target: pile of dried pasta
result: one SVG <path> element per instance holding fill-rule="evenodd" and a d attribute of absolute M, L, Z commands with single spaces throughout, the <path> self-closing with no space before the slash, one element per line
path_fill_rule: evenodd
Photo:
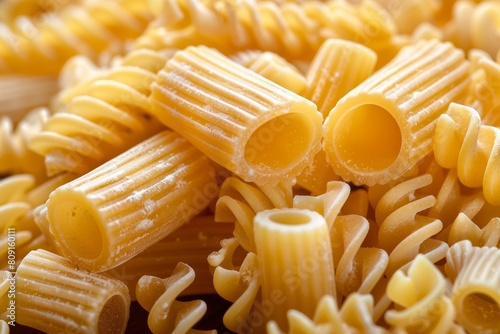
<path fill-rule="evenodd" d="M 227 330 L 243 333 L 500 333 L 500 78 L 500 2 L 463 0 L 260 1 L 254 0 L 3 0 L 0 4 L 0 219 L 1 225 L 0 246 L 0 334 L 17 323 L 50 333 L 125 333 L 132 300 L 149 312 L 148 325 L 153 333 L 191 333 L 210 306 L 202 300 L 181 301 L 178 296 L 216 293 L 231 303 L 222 319 Z"/>

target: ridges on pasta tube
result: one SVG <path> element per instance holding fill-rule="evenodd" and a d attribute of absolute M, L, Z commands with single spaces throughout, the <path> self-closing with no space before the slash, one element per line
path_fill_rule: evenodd
<path fill-rule="evenodd" d="M 218 192 L 218 188 L 215 178 L 215 172 L 208 158 L 178 134 L 170 130 L 166 130 L 143 142 L 81 177 L 60 187 L 51 193 L 47 202 L 49 227 L 58 248 L 62 253 L 81 267 L 94 272 L 98 272 L 110 269 L 126 261 L 172 232 L 184 223 L 205 209 Z"/>
<path fill-rule="evenodd" d="M 129 316 L 130 302 L 129 291 L 123 283 L 117 280 L 83 270 L 79 270 L 75 264 L 71 263 L 68 259 L 44 250 L 36 250 L 29 253 L 23 260 L 17 269 L 16 280 L 16 322 L 49 333 L 70 333 L 91 334 L 104 333 L 115 334 L 124 333 Z"/>
<path fill-rule="evenodd" d="M 450 102 L 459 100 L 467 89 L 469 62 L 465 60 L 463 51 L 454 47 L 451 43 L 442 43 L 435 40 L 421 42 L 405 47 L 392 61 L 344 96 L 331 111 L 325 121 L 323 148 L 334 171 L 344 179 L 358 185 L 363 184 L 369 185 L 382 184 L 399 177 L 432 150 L 432 138 L 438 117 L 445 112 Z"/>
<path fill-rule="evenodd" d="M 211 159 L 233 172 L 248 182 L 254 182 L 259 185 L 272 184 L 292 179 L 302 171 L 320 149 L 322 117 L 312 102 L 278 85 L 229 59 L 215 50 L 203 46 L 187 48 L 176 53 L 159 73 L 153 86 L 150 101 L 153 106 L 153 114 L 164 124 L 178 132 Z"/>

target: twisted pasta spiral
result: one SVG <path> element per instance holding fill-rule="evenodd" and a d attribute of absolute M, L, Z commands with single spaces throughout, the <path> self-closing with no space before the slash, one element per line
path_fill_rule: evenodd
<path fill-rule="evenodd" d="M 118 1 L 89 1 L 82 6 L 65 8 L 60 14 L 47 16 L 40 22 L 27 18 L 17 21 L 17 27 L 12 29 L 4 24 L 0 26 L 0 73 L 21 73 L 56 74 L 67 59 L 77 54 L 87 55 L 94 59 L 98 58 L 101 52 L 107 48 L 114 54 L 123 48 L 123 42 L 140 35 L 152 17 L 151 13 L 146 2 L 139 2 L 126 0 Z"/>
<path fill-rule="evenodd" d="M 188 332 L 202 317 L 206 311 L 207 307 L 204 301 L 198 300 L 185 302 L 174 299 L 194 281 L 195 273 L 193 269 L 184 263 L 179 262 L 170 277 L 163 279 L 153 276 L 143 276 L 138 282 L 136 286 L 136 296 L 141 306 L 149 312 L 148 321 L 148 326 L 153 333 L 174 333 L 178 334 Z M 215 331 L 199 331 L 199 333 L 215 333 Z"/>
<path fill-rule="evenodd" d="M 165 64 L 165 60 L 161 53 L 147 50 L 135 50 L 125 57 L 119 66 L 110 70 L 106 75 L 99 75 L 89 82 L 82 82 L 83 88 L 77 87 L 73 90 L 68 91 L 61 99 L 68 102 L 64 111 L 54 114 L 45 124 L 42 132 L 34 136 L 29 145 L 32 150 L 44 156 L 48 175 L 54 175 L 63 171 L 68 171 L 83 174 L 145 139 L 164 128 L 156 120 L 147 115 L 149 108 L 147 98 L 150 92 L 150 85 L 155 79 L 156 72 Z"/>
<path fill-rule="evenodd" d="M 231 1 L 204 2 L 197 0 L 188 1 L 182 0 L 170 0 L 165 11 L 169 13 L 164 19 L 166 27 L 176 31 L 172 32 L 173 38 L 160 37 L 160 31 L 169 34 L 162 26 L 154 34 L 166 43 L 175 43 L 181 47 L 186 43 L 186 38 L 192 38 L 196 41 L 202 41 L 205 45 L 215 47 L 222 51 L 232 49 L 256 49 L 272 51 L 288 59 L 310 59 L 325 39 L 334 37 L 352 40 L 376 48 L 383 48 L 392 43 L 391 36 L 395 28 L 387 13 L 373 1 L 364 1 L 356 6 L 344 1 L 293 3 L 278 4 L 270 1 L 257 2 L 250 0 L 239 1 L 236 7 Z"/>
<path fill-rule="evenodd" d="M 267 185 L 260 187 L 256 185 L 245 182 L 235 176 L 231 176 L 225 180 L 221 187 L 215 211 L 215 220 L 218 222 L 230 222 L 235 224 L 234 235 L 239 244 L 248 252 L 255 252 L 255 246 L 253 232 L 253 219 L 256 213 L 268 209 L 290 207 L 292 199 L 292 191 L 291 186 L 280 184 L 276 187 Z"/>
<path fill-rule="evenodd" d="M 0 174 L 7 174 L 28 173 L 34 175 L 40 181 L 45 179 L 45 171 L 43 158 L 29 149 L 28 144 L 32 137 L 39 133 L 44 125 L 50 117 L 49 111 L 43 107 L 32 111 L 25 116 L 15 127 L 11 119 L 7 117 L 0 118 Z"/>
<path fill-rule="evenodd" d="M 446 280 L 438 269 L 423 255 L 418 255 L 408 269 L 408 276 L 399 270 L 392 276 L 387 287 L 387 292 L 390 298 L 397 304 L 403 307 L 397 310 L 390 310 L 386 312 L 385 317 L 387 322 L 399 330 L 404 330 L 409 333 L 447 333 L 454 327 L 455 309 L 450 299 L 445 295 L 446 291 Z"/>
<path fill-rule="evenodd" d="M 451 103 L 446 114 L 441 115 L 438 121 L 434 138 L 434 152 L 436 159 L 440 165 L 446 168 L 457 168 L 459 181 L 466 186 L 474 188 L 481 187 L 486 200 L 493 205 L 500 204 L 500 132 L 498 128 L 481 124 L 481 119 L 477 111 L 467 106 Z"/>
<path fill-rule="evenodd" d="M 288 315 L 289 327 L 288 334 L 311 333 L 362 333 L 366 334 L 370 333 L 379 334 L 388 332 L 373 322 L 373 301 L 372 296 L 353 293 L 345 301 L 340 310 L 338 308 L 335 299 L 331 296 L 327 295 L 322 298 L 318 304 L 312 319 L 297 311 L 293 310 L 289 311 Z M 273 320 L 272 321 L 267 324 L 267 332 L 270 334 L 285 334 Z"/>
<path fill-rule="evenodd" d="M 429 238 L 441 231 L 443 225 L 440 220 L 422 215 L 418 213 L 428 209 L 435 204 L 435 198 L 431 195 L 420 198 L 415 198 L 414 194 L 416 190 L 431 183 L 433 178 L 429 175 L 423 175 L 403 182 L 394 187 L 383 196 L 378 203 L 375 211 L 376 221 L 380 227 L 378 237 L 379 246 L 389 252 L 389 262 L 386 273 L 390 277 L 398 269 L 406 265 L 414 259 L 418 253 L 423 253 L 435 262 L 443 258 L 448 248 L 447 243 Z"/>

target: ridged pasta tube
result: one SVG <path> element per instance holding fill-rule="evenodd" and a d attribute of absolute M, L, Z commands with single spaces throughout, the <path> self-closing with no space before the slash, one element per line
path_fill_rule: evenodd
<path fill-rule="evenodd" d="M 335 276 L 329 236 L 325 219 L 316 212 L 303 209 L 273 209 L 259 212 L 254 219 L 254 231 L 261 281 L 262 303 L 271 304 L 270 313 L 261 315 L 267 319 L 276 321 L 281 328 L 287 325 L 286 316 L 288 310 L 294 309 L 312 317 L 317 304 L 324 295 L 336 296 L 335 285 Z"/>
<path fill-rule="evenodd" d="M 163 279 L 158 277 L 147 275 L 141 277 L 136 286 L 136 295 L 141 306 L 149 312 L 148 321 L 148 328 L 155 334 L 161 334 L 166 333 L 179 334 L 191 332 L 192 328 L 203 316 L 208 308 L 204 300 L 178 301 L 175 298 L 195 280 L 195 271 L 187 264 L 179 262 L 169 277 Z M 196 331 L 196 333 L 209 333 L 213 334 L 217 331 Z"/>
<path fill-rule="evenodd" d="M 111 46 L 121 51 L 126 40 L 139 36 L 152 18 L 152 14 L 146 2 L 140 2 L 125 0 L 118 1 L 90 1 L 79 7 L 73 6 L 66 8 L 56 15 L 49 16 L 39 24 L 28 18 L 24 18 L 22 27 L 16 29 L 12 29 L 4 25 L 0 26 L 0 73 L 57 74 L 66 60 L 77 54 L 84 54 L 96 60 L 100 53 Z"/>
<path fill-rule="evenodd" d="M 67 259 L 55 254 L 42 250 L 37 250 L 29 253 L 18 267 L 16 277 L 16 322 L 49 333 L 124 333 L 129 316 L 130 299 L 127 287 L 120 281 L 79 269 Z"/>
<path fill-rule="evenodd" d="M 316 54 L 308 70 L 307 77 L 307 89 L 304 96 L 316 104 L 325 119 L 332 109 L 342 97 L 372 74 L 375 68 L 377 60 L 377 54 L 369 48 L 357 43 L 339 39 L 332 38 L 325 41 Z"/>
<path fill-rule="evenodd" d="M 157 120 L 148 115 L 150 107 L 147 98 L 150 93 L 150 85 L 155 79 L 156 73 L 165 65 L 165 60 L 161 53 L 148 50 L 137 50 L 128 54 L 119 65 L 103 75 L 99 75 L 89 82 L 85 81 L 75 87 L 63 92 L 60 98 L 64 103 L 64 108 L 51 116 L 43 126 L 43 130 L 33 136 L 29 143 L 31 149 L 44 157 L 48 175 L 54 175 L 61 172 L 73 172 L 81 175 L 87 172 L 165 128 Z"/>
<path fill-rule="evenodd" d="M 52 192 L 47 203 L 50 230 L 60 251 L 80 266 L 94 272 L 110 269 L 126 261 L 161 239 L 206 208 L 218 192 L 214 169 L 207 158 L 178 134 L 168 129 L 143 142 L 81 177 L 60 187 Z"/>
<path fill-rule="evenodd" d="M 209 214 L 195 217 L 166 237 L 124 263 L 110 270 L 103 272 L 103 274 L 117 279 L 126 284 L 129 289 L 132 300 L 136 300 L 135 291 L 136 282 L 144 275 L 150 275 L 160 277 L 166 277 L 171 274 L 176 266 L 181 260 L 192 268 L 196 274 L 196 279 L 183 291 L 181 295 L 192 295 L 211 294 L 215 292 L 212 282 L 212 275 L 207 264 L 207 257 L 213 252 L 220 249 L 220 240 L 231 236 L 233 228 L 230 224 L 220 224 L 214 222 L 214 217 Z"/>
<path fill-rule="evenodd" d="M 254 182 L 259 185 L 290 181 L 294 177 L 307 165 L 320 148 L 322 117 L 313 103 L 287 90 L 229 59 L 215 50 L 203 46 L 191 47 L 177 53 L 170 59 L 153 84 L 150 102 L 153 106 L 152 113 L 163 123 L 181 134 L 208 157 L 242 178 L 247 182 Z"/>
<path fill-rule="evenodd" d="M 437 267 L 435 267 L 424 255 L 418 255 L 410 266 L 406 275 L 400 270 L 395 273 L 391 278 L 387 287 L 387 293 L 392 301 L 402 308 L 387 311 L 385 315 L 385 320 L 396 329 L 401 331 L 403 330 L 409 333 L 447 333 L 454 327 L 455 309 L 450 299 L 446 296 L 447 282 Z"/>
<path fill-rule="evenodd" d="M 457 168 L 459 180 L 467 187 L 481 187 L 485 198 L 490 204 L 500 205 L 500 131 L 497 127 L 482 125 L 480 115 L 472 108 L 454 103 L 449 106 L 448 111 L 439 118 L 434 136 L 434 152 L 436 159 L 441 166 L 447 168 Z"/>
<path fill-rule="evenodd" d="M 438 117 L 445 112 L 449 103 L 459 98 L 467 90 L 469 66 L 462 51 L 447 43 L 442 43 L 432 40 L 405 47 L 391 62 L 371 76 L 341 99 L 325 120 L 323 148 L 327 155 L 327 160 L 333 167 L 335 172 L 345 180 L 360 185 L 384 184 L 391 180 L 399 178 L 432 150 L 432 137 Z"/>
<path fill-rule="evenodd" d="M 451 298 L 456 309 L 457 313 L 457 322 L 465 328 L 470 333 L 500 333 L 500 294 L 498 289 L 500 282 L 500 272 L 497 270 L 500 259 L 500 252 L 498 248 L 494 247 L 473 247 L 470 241 L 464 240 L 453 245 L 449 250 L 446 257 L 447 263 L 445 268 L 446 272 L 453 282 L 453 287 L 451 293 Z"/>

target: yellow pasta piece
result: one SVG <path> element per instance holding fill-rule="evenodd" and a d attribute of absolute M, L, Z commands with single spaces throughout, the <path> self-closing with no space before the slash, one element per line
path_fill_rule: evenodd
<path fill-rule="evenodd" d="M 29 252 L 17 269 L 16 278 L 16 322 L 45 332 L 98 333 L 124 333 L 129 316 L 130 298 L 126 286 L 119 281 L 78 269 L 75 265 L 68 260 L 58 255 L 42 250 Z"/>
<path fill-rule="evenodd" d="M 500 164 L 500 130 L 492 126 L 481 125 L 481 118 L 475 110 L 466 106 L 453 103 L 449 107 L 448 111 L 439 118 L 434 137 L 434 152 L 436 159 L 440 165 L 446 168 L 457 168 L 459 180 L 468 187 L 481 187 L 486 200 L 490 203 L 496 205 L 500 204 L 500 176 L 499 172 Z"/>
<path fill-rule="evenodd" d="M 297 94 L 301 95 L 305 90 L 307 85 L 305 77 L 291 64 L 278 55 L 272 52 L 262 52 L 254 51 L 249 53 L 245 51 L 243 54 L 232 56 L 231 58 L 244 66 L 268 79 L 285 88 Z"/>
<path fill-rule="evenodd" d="M 327 191 L 327 186 L 328 182 L 335 181 L 340 181 L 341 179 L 333 170 L 330 164 L 327 162 L 325 153 L 322 148 L 314 157 L 311 163 L 298 175 L 296 179 L 298 185 L 307 190 L 311 192 L 311 195 L 315 196 L 323 194 Z"/>
<path fill-rule="evenodd" d="M 110 270 L 104 272 L 102 274 L 118 279 L 128 286 L 131 296 L 131 300 L 136 300 L 135 287 L 139 279 L 145 275 L 160 277 L 166 277 L 172 273 L 178 262 L 183 261 L 195 271 L 197 278 L 182 293 L 182 295 L 195 295 L 216 293 L 212 282 L 212 275 L 207 264 L 207 257 L 213 252 L 219 249 L 220 240 L 231 236 L 233 228 L 230 224 L 224 224 L 214 223 L 214 216 L 197 216 L 163 239 L 156 243 L 126 262 Z"/>
<path fill-rule="evenodd" d="M 289 326 L 288 332 L 282 332 L 275 321 L 270 321 L 267 325 L 267 332 L 270 334 L 282 334 L 287 333 L 291 334 L 314 333 L 333 333 L 346 334 L 350 333 L 375 334 L 382 334 L 388 332 L 376 325 L 372 320 L 373 308 L 373 298 L 369 295 L 363 295 L 355 293 L 348 297 L 339 312 L 335 299 L 331 296 L 327 295 L 321 298 L 317 305 L 314 316 L 310 318 L 302 313 L 295 310 L 290 310 L 287 315 Z"/>
<path fill-rule="evenodd" d="M 389 262 L 388 255 L 383 249 L 375 248 L 361 247 L 362 244 L 368 233 L 370 226 L 369 222 L 363 217 L 355 215 L 347 215 L 337 217 L 330 231 L 330 237 L 332 245 L 332 251 L 336 277 L 336 286 L 341 295 L 347 297 L 354 292 L 365 293 L 370 293 L 383 275 Z"/>
<path fill-rule="evenodd" d="M 484 246 L 489 247 L 498 247 L 500 238 L 500 217 L 491 218 L 487 225 L 481 228 L 474 223 L 471 219 L 461 212 L 457 217 L 451 226 L 448 240 L 448 244 L 452 245 L 462 240 L 469 240 L 473 246 L 482 247 Z"/>
<path fill-rule="evenodd" d="M 217 222 L 234 223 L 234 235 L 241 246 L 248 252 L 255 252 L 255 246 L 253 228 L 253 221 L 254 217 L 257 212 L 269 209 L 291 207 L 292 197 L 292 191 L 291 187 L 281 184 L 277 186 L 257 186 L 253 184 L 246 183 L 237 177 L 231 176 L 226 179 L 222 185 L 216 205 L 215 212 L 215 219 Z"/>
<path fill-rule="evenodd" d="M 48 175 L 55 175 L 61 172 L 68 172 L 83 174 L 112 158 L 160 131 L 164 128 L 159 122 L 148 115 L 150 107 L 147 101 L 147 97 L 150 93 L 150 85 L 155 79 L 156 73 L 165 63 L 161 53 L 147 50 L 137 50 L 127 55 L 119 65 L 103 76 L 98 76 L 89 82 L 82 82 L 83 88 L 77 87 L 65 93 L 60 99 L 67 102 L 63 111 L 52 115 L 43 126 L 43 131 L 33 136 L 29 143 L 29 147 L 34 151 L 44 156 Z"/>
<path fill-rule="evenodd" d="M 285 89 L 223 56 L 215 50 L 200 46 L 191 47 L 176 53 L 159 73 L 156 81 L 153 85 L 150 101 L 153 106 L 153 114 L 169 127 L 177 131 L 212 160 L 249 182 L 254 182 L 259 185 L 290 181 L 294 177 L 303 169 L 320 149 L 321 131 L 321 116 L 313 103 Z"/>
<path fill-rule="evenodd" d="M 316 54 L 308 70 L 307 77 L 307 89 L 304 96 L 316 104 L 325 119 L 332 109 L 342 97 L 372 74 L 374 70 L 377 60 L 377 54 L 370 49 L 360 44 L 340 39 L 330 39 L 324 42 Z"/>
<path fill-rule="evenodd" d="M 210 202 L 218 193 L 214 170 L 208 159 L 175 132 L 166 130 L 143 142 L 81 177 L 60 187 L 52 192 L 47 203 L 50 231 L 54 236 L 57 246 L 62 253 L 70 258 L 81 267 L 93 271 L 103 271 L 114 267 L 126 261 L 169 234 L 207 207 Z"/>
<path fill-rule="evenodd" d="M 43 14 L 58 12 L 69 5 L 74 5 L 83 1 L 81 0 L 48 1 L 32 0 L 7 0 L 0 3 L 0 19 L 5 22 L 11 25 L 20 17 L 26 16 L 34 18 L 39 22 L 43 20 Z"/>
<path fill-rule="evenodd" d="M 330 241 L 325 220 L 322 216 L 313 211 L 301 209 L 272 209 L 257 213 L 254 219 L 254 227 L 255 241 L 261 276 L 261 298 L 263 304 L 280 305 L 261 315 L 266 319 L 276 321 L 281 328 L 286 326 L 286 312 L 292 309 L 297 310 L 309 316 L 313 316 L 316 305 L 324 295 L 336 296 L 335 287 L 335 276 Z"/>
<path fill-rule="evenodd" d="M 432 150 L 432 136 L 438 116 L 445 111 L 448 104 L 458 98 L 465 92 L 468 82 L 467 78 L 468 64 L 461 50 L 455 48 L 449 43 L 441 43 L 437 41 L 423 41 L 406 47 L 388 64 L 347 94 L 330 113 L 325 121 L 323 148 L 327 155 L 327 159 L 339 176 L 358 185 L 363 184 L 369 185 L 386 183 L 401 176 Z"/>
<path fill-rule="evenodd" d="M 57 74 L 64 62 L 76 54 L 85 54 L 97 60 L 100 53 L 111 45 L 119 50 L 112 50 L 113 53 L 122 51 L 123 43 L 128 39 L 137 37 L 144 29 L 152 16 L 146 1 L 138 3 L 134 1 L 122 0 L 118 1 L 89 1 L 80 6 L 69 6 L 56 15 L 49 16 L 39 24 L 32 19 L 26 18 L 17 24 L 16 30 L 3 25 L 0 29 L 0 73 Z"/>
<path fill-rule="evenodd" d="M 498 290 L 499 279 L 497 267 L 500 255 L 498 248 L 494 247 L 473 247 L 470 241 L 464 240 L 453 245 L 448 251 L 447 256 L 446 272 L 453 282 L 453 287 L 451 293 L 451 298 L 456 309 L 457 315 L 456 320 L 461 325 L 470 333 L 497 333 L 500 328 L 500 306 L 500 296 Z"/>
<path fill-rule="evenodd" d="M 434 263 L 444 258 L 448 248 L 447 243 L 430 238 L 442 230 L 442 222 L 437 219 L 425 216 L 419 213 L 432 207 L 435 202 L 434 196 L 428 195 L 422 198 L 416 198 L 412 195 L 417 189 L 430 183 L 432 179 L 430 175 L 423 175 L 403 182 L 389 190 L 378 202 L 375 212 L 376 220 L 380 227 L 378 237 L 379 246 L 389 253 L 389 262 L 386 273 L 389 277 L 400 268 L 408 266 L 419 253 L 425 254 Z"/>
<path fill-rule="evenodd" d="M 15 127 L 11 118 L 5 117 L 0 118 L 0 174 L 11 173 L 15 174 L 20 173 L 28 173 L 36 176 L 38 183 L 46 179 L 46 174 L 43 157 L 30 150 L 28 146 L 29 141 L 41 131 L 43 126 L 50 117 L 49 111 L 45 108 L 40 108 L 29 112 Z"/>
<path fill-rule="evenodd" d="M 441 2 L 440 0 L 410 1 L 398 0 L 400 1 L 382 0 L 377 0 L 377 2 L 383 6 L 388 12 L 394 21 L 397 28 L 398 33 L 409 34 L 420 25 L 425 22 L 431 21 L 440 8 Z"/>
<path fill-rule="evenodd" d="M 223 321 L 224 325 L 229 329 L 238 333 L 244 333 L 252 330 L 256 327 L 262 327 L 264 319 L 260 311 L 255 310 L 251 313 L 253 307 L 260 287 L 259 277 L 260 279 L 257 257 L 254 253 L 247 253 L 240 267 L 235 267 L 232 263 L 234 252 L 238 246 L 238 244 L 235 238 L 221 240 L 222 249 L 218 252 L 211 254 L 208 259 L 209 263 L 215 267 L 213 281 L 215 289 L 221 297 L 233 303 L 224 314 Z"/>
<path fill-rule="evenodd" d="M 8 116 L 14 123 L 18 123 L 28 112 L 38 107 L 42 107 L 48 104 L 58 91 L 57 77 L 48 75 L 44 76 L 26 75 L 2 75 L 0 78 L 0 91 L 2 91 L 0 98 L 0 116 Z"/>
<path fill-rule="evenodd" d="M 303 3 L 289 3 L 279 4 L 270 1 L 256 2 L 246 0 L 238 2 L 236 7 L 232 1 L 205 2 L 198 1 L 170 0 L 163 20 L 168 28 L 173 32 L 174 38 L 161 36 L 165 46 L 179 46 L 179 29 L 186 44 L 194 36 L 193 45 L 202 44 L 217 48 L 228 55 L 238 50 L 257 49 L 275 52 L 288 60 L 297 59 L 311 59 L 323 41 L 330 37 L 335 37 L 354 41 L 382 51 L 387 51 L 387 47 L 392 45 L 392 36 L 395 31 L 395 27 L 387 12 L 373 1 L 363 1 L 356 5 L 343 1 L 330 1 L 325 3 L 308 1 Z"/>
<path fill-rule="evenodd" d="M 347 183 L 340 181 L 332 181 L 327 184 L 327 189 L 324 194 L 317 196 L 306 196 L 296 195 L 293 199 L 293 206 L 294 208 L 311 210 L 316 212 L 323 216 L 326 222 L 329 231 L 332 227 L 336 218 L 344 204 L 348 199 L 350 192 L 350 188 Z"/>
<path fill-rule="evenodd" d="M 164 279 L 153 276 L 144 276 L 137 282 L 136 293 L 138 300 L 142 307 L 149 311 L 148 322 L 149 329 L 155 334 L 170 333 L 175 334 L 188 333 L 209 333 L 213 334 L 217 331 L 193 331 L 192 328 L 203 316 L 206 312 L 207 306 L 205 302 L 201 300 L 195 300 L 184 302 L 175 300 L 175 298 L 195 280 L 195 273 L 193 269 L 185 263 L 179 262 L 175 268 L 171 276 Z"/>
<path fill-rule="evenodd" d="M 451 300 L 446 296 L 447 284 L 445 279 L 439 270 L 424 255 L 418 255 L 410 266 L 406 275 L 400 270 L 395 273 L 391 278 L 387 287 L 387 292 L 392 301 L 401 306 L 401 309 L 391 310 L 387 311 L 385 315 L 385 320 L 397 330 L 403 330 L 407 333 L 447 333 L 454 327 L 455 310 Z"/>

